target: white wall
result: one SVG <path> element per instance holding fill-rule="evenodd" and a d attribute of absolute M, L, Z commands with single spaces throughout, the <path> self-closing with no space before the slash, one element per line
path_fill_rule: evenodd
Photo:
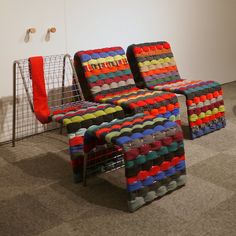
<path fill-rule="evenodd" d="M 64 6 L 65 4 L 64 0 L 42 0 L 38 1 L 34 0 L 0 0 L 0 27 L 1 31 L 0 38 L 0 113 L 0 142 L 11 140 L 12 126 L 12 65 L 14 60 L 19 59 L 27 58 L 34 55 L 43 55 L 59 53 L 63 53 L 66 51 L 65 34 L 65 10 Z M 32 36 L 30 42 L 26 43 L 24 42 L 25 32 L 29 27 L 35 27 L 37 31 Z M 56 25 L 57 31 L 51 38 L 49 42 L 45 41 L 45 36 L 48 28 Z M 36 133 L 41 129 L 42 131 L 42 125 L 38 125 L 34 122 L 32 125 L 32 131 Z M 28 119 L 24 121 L 26 126 L 25 130 L 27 130 L 27 125 L 31 126 Z M 30 110 L 27 118 L 32 116 Z M 23 129 L 18 129 L 23 134 Z M 27 107 L 23 110 L 27 111 Z"/>
<path fill-rule="evenodd" d="M 6 96 L 12 95 L 12 65 L 14 60 L 26 58 L 33 55 L 43 55 L 59 53 L 64 53 L 66 48 L 65 41 L 65 27 L 64 4 L 64 0 L 42 0 L 38 1 L 34 0 L 22 0 L 18 1 L 14 0 L 0 0 L 0 27 L 1 31 L 0 42 L 0 98 Z M 25 44 L 24 40 L 26 29 L 30 28 L 35 26 L 36 30 L 36 33 L 32 35 L 31 41 Z M 45 36 L 47 29 L 52 26 L 56 26 L 57 32 L 51 38 L 49 42 L 45 41 Z"/>
<path fill-rule="evenodd" d="M 167 1 L 159 0 L 121 0 L 117 1 L 105 0 L 92 0 L 88 1 L 68 0 L 66 4 L 67 32 L 67 49 L 72 54 L 78 50 L 107 46 L 120 45 L 125 48 L 130 44 L 151 41 L 166 40 L 171 43 L 181 75 L 185 78 L 194 79 L 211 80 L 215 80 L 223 83 L 235 80 L 234 72 L 236 49 L 234 45 L 236 41 L 236 13 L 235 15 L 236 4 L 236 0 L 171 0 Z"/>
<path fill-rule="evenodd" d="M 107 0 L 24 0 L 0 0 L 0 26 L 1 32 L 0 43 L 0 142 L 2 141 L 1 136 L 10 130 L 11 125 L 6 126 L 6 119 L 10 123 L 8 116 L 11 112 L 11 104 L 5 105 L 7 101 L 11 100 L 12 90 L 12 64 L 15 59 L 24 58 L 34 55 L 47 55 L 68 52 L 72 55 L 78 50 L 89 49 L 109 46 L 120 45 L 126 48 L 129 44 L 161 40 L 166 40 L 171 43 L 181 75 L 185 78 L 193 79 L 214 80 L 224 83 L 235 80 L 236 50 L 235 44 L 236 40 L 236 0 L 171 0 L 167 1 L 159 0 L 121 0 L 117 1 Z M 25 30 L 30 27 L 36 27 L 37 31 L 28 44 L 24 42 Z M 50 42 L 46 42 L 44 39 L 47 28 L 55 25 L 57 29 Z"/>
<path fill-rule="evenodd" d="M 120 45 L 126 48 L 129 44 L 157 40 L 168 40 L 172 45 L 181 74 L 186 78 L 207 80 L 212 79 L 223 83 L 235 80 L 234 74 L 236 47 L 234 47 L 236 40 L 236 0 L 172 0 L 168 1 L 156 0 L 121 0 L 117 1 L 105 0 L 43 0 L 39 1 L 35 0 L 0 0 L 0 26 L 1 30 L 0 45 L 0 69 L 1 73 L 0 82 L 0 97 L 12 95 L 12 64 L 13 60 L 37 54 L 42 55 L 60 53 L 67 51 L 73 55 L 76 50 L 107 46 Z M 25 30 L 30 27 L 36 27 L 37 31 L 29 43 L 24 43 Z M 56 26 L 57 31 L 49 43 L 44 40 L 46 29 L 51 26 Z"/>

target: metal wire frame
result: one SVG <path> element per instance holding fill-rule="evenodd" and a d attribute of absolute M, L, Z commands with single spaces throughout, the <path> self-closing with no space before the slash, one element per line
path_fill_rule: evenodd
<path fill-rule="evenodd" d="M 123 159 L 124 153 L 123 155 L 122 149 L 117 146 L 114 146 L 114 150 L 109 153 L 105 154 L 108 155 L 106 156 L 102 155 L 103 156 L 98 156 L 89 160 L 89 157 L 90 153 L 85 153 L 83 157 L 83 177 L 82 175 L 83 186 L 87 186 L 87 173 L 88 169 L 92 169 L 94 167 L 103 165 L 105 170 L 100 172 L 105 172 L 107 173 L 124 167 L 124 157 Z M 110 169 L 109 166 L 106 164 L 109 163 L 111 164 Z M 89 166 L 89 162 L 92 161 L 93 163 L 92 162 Z M 106 157 L 109 156 L 110 155 L 112 156 L 110 157 Z M 108 167 L 109 169 L 106 168 Z M 95 163 L 94 161 L 95 159 Z"/>
<path fill-rule="evenodd" d="M 28 59 L 14 61 L 13 66 L 13 108 L 12 131 L 12 146 L 14 147 L 17 140 L 39 133 L 57 128 L 59 128 L 59 125 L 54 123 L 43 125 L 36 120 L 34 115 L 32 83 L 30 77 L 29 64 Z M 44 56 L 44 72 L 46 89 L 48 97 L 48 102 L 50 110 L 55 110 L 55 108 L 63 105 L 64 104 L 84 100 L 81 90 L 77 75 L 74 68 L 72 60 L 69 54 L 61 55 Z M 62 125 L 61 130 L 62 132 Z"/>
<path fill-rule="evenodd" d="M 14 61 L 13 66 L 13 108 L 12 131 L 12 146 L 16 146 L 16 141 L 42 132 L 60 128 L 60 133 L 62 133 L 62 124 L 60 125 L 55 122 L 44 125 L 38 122 L 34 115 L 33 97 L 32 82 L 30 76 L 29 64 L 28 59 L 23 59 Z M 94 104 L 93 102 L 84 101 L 84 98 L 72 60 L 69 54 L 61 55 L 44 56 L 44 73 L 46 90 L 48 98 L 49 109 L 52 111 L 81 104 L 84 107 L 90 106 Z M 84 186 L 86 185 L 87 169 L 91 169 L 95 167 L 103 165 L 104 167 L 111 160 L 113 168 L 111 170 L 115 170 L 124 166 L 124 161 L 120 159 L 123 155 L 121 150 L 117 149 L 107 154 L 109 156 L 97 156 L 91 159 L 89 158 L 90 154 L 84 154 L 83 179 Z M 109 172 L 110 170 L 103 172 Z"/>

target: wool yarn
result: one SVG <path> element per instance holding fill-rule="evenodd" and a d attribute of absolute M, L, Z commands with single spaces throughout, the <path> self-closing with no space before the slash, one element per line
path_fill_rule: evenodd
<path fill-rule="evenodd" d="M 177 68 L 171 48 L 169 43 L 164 41 L 160 42 L 146 43 L 130 45 L 127 50 L 127 55 L 130 66 L 133 73 L 136 84 L 138 84 L 151 90 L 165 91 L 186 95 L 186 104 L 188 112 L 188 120 L 192 139 L 197 138 L 226 126 L 224 110 L 224 104 L 222 94 L 223 93 L 220 84 L 214 81 L 206 81 L 198 80 L 192 81 L 181 78 Z M 151 112 L 154 115 L 157 111 L 155 110 Z M 164 115 L 167 119 L 170 114 L 166 115 Z"/>

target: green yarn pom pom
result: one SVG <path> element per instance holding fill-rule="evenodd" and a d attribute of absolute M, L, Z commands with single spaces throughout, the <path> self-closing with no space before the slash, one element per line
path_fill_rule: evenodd
<path fill-rule="evenodd" d="M 92 114 L 96 117 L 98 117 L 106 115 L 106 113 L 104 111 L 100 110 L 95 112 Z"/>
<path fill-rule="evenodd" d="M 211 116 L 212 115 L 212 111 L 211 110 L 207 110 L 206 114 L 207 116 Z"/>
<path fill-rule="evenodd" d="M 111 139 L 114 137 L 116 137 L 120 135 L 120 132 L 116 131 L 112 132 L 106 135 L 105 140 L 109 143 L 111 143 Z"/>
<path fill-rule="evenodd" d="M 84 120 L 87 120 L 96 118 L 97 117 L 92 114 L 86 114 L 82 116 Z"/>
<path fill-rule="evenodd" d="M 199 114 L 199 118 L 203 119 L 204 117 L 205 119 L 205 115 L 206 116 L 204 112 L 202 112 Z"/>
<path fill-rule="evenodd" d="M 68 124 L 72 123 L 71 119 L 65 118 L 67 119 L 63 119 L 63 123 L 64 125 L 68 125 Z"/>
<path fill-rule="evenodd" d="M 195 114 L 192 114 L 189 118 L 189 119 L 191 122 L 195 122 L 198 118 L 199 117 Z"/>
<path fill-rule="evenodd" d="M 85 120 L 80 116 L 75 116 L 71 118 L 71 120 L 73 123 L 76 122 L 81 122 Z"/>
<path fill-rule="evenodd" d="M 212 114 L 217 114 L 219 112 L 218 108 L 214 108 L 212 111 Z"/>
<path fill-rule="evenodd" d="M 111 107 L 107 108 L 103 111 L 107 114 L 111 114 L 116 112 L 116 109 L 115 109 Z"/>
<path fill-rule="evenodd" d="M 220 113 L 221 112 L 224 112 L 225 110 L 224 105 L 221 105 L 219 108 Z"/>
<path fill-rule="evenodd" d="M 123 110 L 121 106 L 116 106 L 114 109 L 117 111 L 122 111 Z"/>

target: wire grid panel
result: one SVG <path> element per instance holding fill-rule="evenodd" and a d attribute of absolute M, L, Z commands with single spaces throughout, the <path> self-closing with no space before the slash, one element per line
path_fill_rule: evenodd
<path fill-rule="evenodd" d="M 78 87 L 74 81 L 75 77 L 73 66 L 69 57 L 64 55 L 55 55 L 51 56 L 44 56 L 44 70 L 45 84 L 48 97 L 48 101 L 50 109 L 55 111 L 54 107 L 59 107 L 63 104 L 69 103 L 81 99 L 80 93 Z M 30 77 L 29 64 L 28 59 L 18 60 L 15 77 L 16 89 L 16 130 L 15 128 L 16 136 L 16 140 L 46 131 L 54 129 L 59 128 L 59 124 L 54 122 L 44 125 L 41 124 L 36 118 L 31 108 L 30 103 L 33 104 L 33 99 L 32 82 Z M 28 91 L 28 98 L 27 95 L 26 88 Z"/>

